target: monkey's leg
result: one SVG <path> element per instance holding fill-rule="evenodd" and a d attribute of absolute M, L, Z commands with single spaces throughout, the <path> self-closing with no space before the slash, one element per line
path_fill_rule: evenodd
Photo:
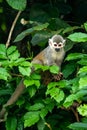
<path fill-rule="evenodd" d="M 15 90 L 11 97 L 7 102 L 8 103 L 4 104 L 2 109 L 0 113 L 0 119 L 4 119 L 4 117 L 6 113 L 6 107 L 11 105 L 15 103 L 19 97 L 23 92 L 25 88 L 24 83 L 23 85 L 23 80 L 21 80 L 21 81 Z"/>

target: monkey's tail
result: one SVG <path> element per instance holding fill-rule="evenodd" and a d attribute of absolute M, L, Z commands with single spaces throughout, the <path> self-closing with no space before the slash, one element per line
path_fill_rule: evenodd
<path fill-rule="evenodd" d="M 6 107 L 11 105 L 15 103 L 18 99 L 19 97 L 23 92 L 25 88 L 24 83 L 23 85 L 23 80 L 21 80 L 21 81 L 15 90 L 11 97 L 7 102 L 7 103 L 3 105 L 3 107 L 0 112 L 0 118 L 1 122 L 3 120 L 5 120 L 5 115 L 7 111 L 6 112 Z"/>

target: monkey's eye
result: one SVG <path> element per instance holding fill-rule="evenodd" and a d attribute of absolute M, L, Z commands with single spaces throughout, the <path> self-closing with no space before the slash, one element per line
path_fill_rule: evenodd
<path fill-rule="evenodd" d="M 58 44 L 54 44 L 55 48 L 57 45 Z"/>
<path fill-rule="evenodd" d="M 63 46 L 61 45 L 63 44 L 58 44 L 59 47 Z"/>

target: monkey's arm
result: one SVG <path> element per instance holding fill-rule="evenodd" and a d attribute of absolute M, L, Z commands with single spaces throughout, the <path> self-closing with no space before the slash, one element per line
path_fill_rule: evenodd
<path fill-rule="evenodd" d="M 11 105 L 15 103 L 19 97 L 23 92 L 25 88 L 24 83 L 23 85 L 23 80 L 21 80 L 21 81 L 15 90 L 11 97 L 7 102 L 8 103 L 4 104 L 2 109 L 0 113 L 0 119 L 4 119 L 6 117 L 4 117 L 6 113 L 6 107 Z"/>

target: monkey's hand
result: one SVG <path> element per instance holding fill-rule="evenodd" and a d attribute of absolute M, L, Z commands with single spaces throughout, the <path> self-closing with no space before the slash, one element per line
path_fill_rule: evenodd
<path fill-rule="evenodd" d="M 58 74 L 52 74 L 53 78 L 54 81 L 58 81 L 62 79 L 63 79 L 63 75 L 60 71 Z"/>

